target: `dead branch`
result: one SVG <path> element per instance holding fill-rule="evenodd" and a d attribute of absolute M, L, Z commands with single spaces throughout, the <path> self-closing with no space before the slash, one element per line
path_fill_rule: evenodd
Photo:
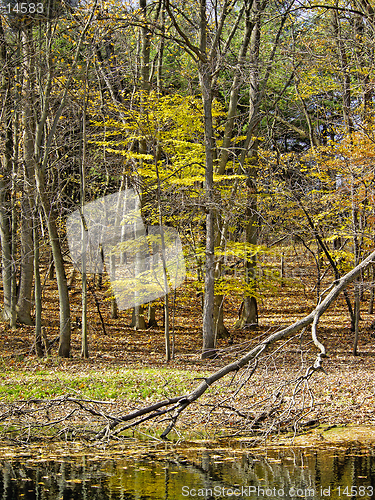
<path fill-rule="evenodd" d="M 214 384 L 228 374 L 233 374 L 230 386 L 240 369 L 247 367 L 238 380 L 239 387 L 232 395 L 213 406 L 212 410 L 228 411 L 233 415 L 244 419 L 239 432 L 243 431 L 244 425 L 258 433 L 261 429 L 268 434 L 275 429 L 284 429 L 294 421 L 294 428 L 312 409 L 314 399 L 308 383 L 312 375 L 318 370 L 323 370 L 322 363 L 327 354 L 324 346 L 319 340 L 317 331 L 319 319 L 344 289 L 369 265 L 375 261 L 375 251 L 370 256 L 340 279 L 336 280 L 312 312 L 293 324 L 260 339 L 256 346 L 234 361 L 224 366 L 211 375 L 200 380 L 199 384 L 190 393 L 166 399 L 138 409 L 121 416 L 106 411 L 105 406 L 114 402 L 93 400 L 69 394 L 61 397 L 49 400 L 33 399 L 0 404 L 0 422 L 9 423 L 9 434 L 13 436 L 15 428 L 19 429 L 21 438 L 29 441 L 31 429 L 39 430 L 70 421 L 82 422 L 82 415 L 86 418 L 90 417 L 90 429 L 85 431 L 97 440 L 117 435 L 123 431 L 154 419 L 160 422 L 168 421 L 168 425 L 160 437 L 165 439 L 174 427 L 179 417 L 187 407 L 198 400 Z M 283 339 L 283 346 L 290 342 L 290 337 L 312 323 L 312 342 L 318 350 L 315 362 L 302 371 L 300 375 L 290 380 L 283 380 L 272 394 L 262 398 L 246 408 L 242 408 L 240 412 L 235 409 L 231 402 L 253 375 L 258 372 L 261 356 L 274 344 Z M 273 354 L 280 352 L 281 347 L 278 343 L 273 350 Z M 265 362 L 271 356 L 268 352 L 263 358 Z M 291 396 L 287 396 L 286 390 L 292 390 Z M 98 425 L 105 425 L 98 433 Z M 267 429 L 262 425 L 267 421 Z M 6 425 L 2 427 L 7 432 Z M 309 403 L 307 406 L 306 395 Z"/>
<path fill-rule="evenodd" d="M 320 318 L 328 308 L 355 278 L 368 266 L 375 261 L 375 250 L 367 258 L 341 278 L 334 281 L 332 290 L 327 295 L 316 307 L 311 313 L 287 327 L 270 335 L 254 348 L 239 359 L 223 367 L 208 377 L 197 387 L 187 395 L 173 398 L 169 400 L 154 404 L 119 418 L 115 421 L 111 422 L 110 427 L 103 430 L 97 436 L 98 438 L 108 435 L 108 431 L 114 429 L 120 422 L 129 421 L 144 415 L 154 412 L 153 417 L 160 416 L 160 413 L 154 411 L 162 407 L 164 408 L 163 414 L 171 412 L 170 423 L 161 435 L 161 438 L 166 438 L 169 433 L 173 428 L 180 414 L 191 404 L 199 399 L 206 391 L 209 387 L 229 373 L 237 371 L 252 361 L 257 359 L 267 348 L 276 342 L 291 335 L 292 334 L 313 323 L 312 332 L 312 337 L 315 345 L 320 351 L 314 364 L 308 368 L 303 379 L 308 380 L 315 371 L 322 369 L 322 359 L 327 356 L 324 347 L 317 339 L 317 326 Z"/>

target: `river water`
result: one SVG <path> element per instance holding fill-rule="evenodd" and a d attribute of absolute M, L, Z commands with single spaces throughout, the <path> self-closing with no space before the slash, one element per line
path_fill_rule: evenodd
<path fill-rule="evenodd" d="M 375 448 L 352 446 L 348 448 L 336 447 L 315 448 L 250 449 L 242 444 L 228 447 L 217 443 L 195 443 L 191 445 L 175 446 L 167 444 L 146 445 L 135 441 L 111 451 L 84 448 L 74 443 L 59 449 L 31 448 L 16 452 L 10 448 L 0 449 L 0 500 L 28 500 L 118 500 L 165 500 L 202 498 L 207 499 L 315 499 L 364 499 L 375 498 Z"/>

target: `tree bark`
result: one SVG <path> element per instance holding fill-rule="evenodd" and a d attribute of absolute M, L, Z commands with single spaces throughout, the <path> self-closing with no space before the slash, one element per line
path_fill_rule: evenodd
<path fill-rule="evenodd" d="M 142 91 L 146 93 L 150 90 L 149 73 L 150 75 L 150 53 L 151 33 L 147 24 L 147 4 L 146 0 L 139 0 L 140 7 L 143 17 L 143 25 L 141 29 L 141 87 Z M 141 305 L 136 305 L 134 309 L 134 328 L 137 330 L 142 330 L 146 329 L 146 324 L 144 312 L 144 307 Z M 141 263 L 143 257 L 141 252 L 136 252 L 136 276 L 143 271 Z M 146 140 L 142 138 L 139 142 L 139 152 L 142 154 L 147 154 L 147 149 Z M 135 238 L 138 239 L 138 231 L 136 223 L 135 226 Z M 143 168 L 143 160 L 140 158 L 140 167 Z M 138 294 L 135 290 L 135 300 L 138 301 Z M 140 196 L 140 208 L 142 205 L 142 199 Z M 142 101 L 141 103 L 141 109 L 143 109 Z"/>
<path fill-rule="evenodd" d="M 240 88 L 243 84 L 243 68 L 250 43 L 251 38 L 251 34 L 254 28 L 254 22 L 251 15 L 250 3 L 246 2 L 244 8 L 246 13 L 245 20 L 245 30 L 238 56 L 235 72 L 231 88 L 227 116 L 222 145 L 220 149 L 220 155 L 218 160 L 218 164 L 215 170 L 217 174 L 224 175 L 227 163 L 230 156 L 235 119 L 238 109 L 238 101 Z M 224 338 L 228 338 L 230 334 L 224 323 L 224 310 L 223 308 L 225 296 L 221 295 L 215 295 L 214 302 L 214 317 L 215 339 Z M 217 218 L 215 233 L 216 239 L 215 246 L 220 247 L 222 238 L 225 225 L 224 221 L 218 217 Z M 221 276 L 224 256 L 219 256 L 216 261 L 215 270 L 215 280 L 219 280 Z"/>
<path fill-rule="evenodd" d="M 16 222 L 13 218 L 14 214 L 12 199 L 13 177 L 13 143 L 12 94 L 14 79 L 11 69 L 9 58 L 8 49 L 5 37 L 2 18 L 0 16 L 0 54 L 1 66 L 0 70 L 1 86 L 1 93 L 3 97 L 2 107 L 3 111 L 1 114 L 2 120 L 2 125 L 0 133 L 1 143 L 1 167 L 0 188 L 0 228 L 2 260 L 2 271 L 4 302 L 4 308 L 2 312 L 4 320 L 8 321 L 12 328 L 16 328 L 16 312 L 15 308 L 16 304 L 15 292 L 16 286 L 16 272 L 14 254 L 16 243 L 13 239 L 13 234 Z"/>
<path fill-rule="evenodd" d="M 42 336 L 41 314 L 42 312 L 42 291 L 40 274 L 39 261 L 39 239 L 37 223 L 37 214 L 35 214 L 34 220 L 33 233 L 34 255 L 34 273 L 35 281 L 34 285 L 35 305 L 35 347 L 36 353 L 38 357 L 43 357 Z"/>
<path fill-rule="evenodd" d="M 153 327 L 158 327 L 158 326 L 155 315 L 156 311 L 156 308 L 150 304 L 149 303 L 148 310 L 148 317 L 147 324 L 148 328 Z"/>
<path fill-rule="evenodd" d="M 243 68 L 250 43 L 251 38 L 251 34 L 254 28 L 254 22 L 251 17 L 251 10 L 248 5 L 246 9 L 245 27 L 245 31 L 239 52 L 233 80 L 231 87 L 227 116 L 220 156 L 216 172 L 220 175 L 224 175 L 226 166 L 229 158 L 232 142 L 235 119 L 238 109 L 238 103 L 239 91 L 243 83 Z"/>
<path fill-rule="evenodd" d="M 58 288 L 60 315 L 60 327 L 59 356 L 66 358 L 70 356 L 70 346 L 71 328 L 70 307 L 68 289 L 66 276 L 62 253 L 56 223 L 56 216 L 49 203 L 49 201 L 45 195 L 46 191 L 43 173 L 40 166 L 35 165 L 35 169 L 36 183 L 38 192 L 44 212 L 47 223 L 49 238 L 53 256 Z"/>
<path fill-rule="evenodd" d="M 353 355 L 356 356 L 358 355 L 358 351 L 359 331 L 360 309 L 360 296 L 359 283 L 357 279 L 354 284 L 355 289 L 354 290 L 354 313 L 355 317 L 353 350 Z"/>
<path fill-rule="evenodd" d="M 224 307 L 223 309 L 224 301 L 224 296 L 220 295 L 215 295 L 214 300 L 214 319 L 215 335 L 215 339 L 222 339 L 230 337 L 230 333 L 224 324 Z"/>
<path fill-rule="evenodd" d="M 202 94 L 204 121 L 205 161 L 205 202 L 206 220 L 205 283 L 203 317 L 203 336 L 202 359 L 215 356 L 215 344 L 216 342 L 213 316 L 214 312 L 214 274 L 215 270 L 214 261 L 214 247 L 215 243 L 214 234 L 214 188 L 213 184 L 214 158 L 213 124 L 212 109 L 212 70 L 210 61 L 206 59 L 207 51 L 206 33 L 207 29 L 206 6 L 206 0 L 200 0 L 200 48 L 203 60 L 199 61 L 199 77 Z"/>
<path fill-rule="evenodd" d="M 338 12 L 335 8 L 332 11 L 332 27 L 337 49 L 338 58 L 341 66 L 342 86 L 342 104 L 343 118 L 347 133 L 350 133 L 354 131 L 353 120 L 351 110 L 351 76 L 350 76 L 348 60 L 346 51 L 342 36 L 341 24 Z M 336 7 L 339 5 L 336 1 Z"/>
<path fill-rule="evenodd" d="M 16 308 L 17 318 L 21 323 L 28 325 L 32 325 L 33 323 L 31 316 L 32 294 L 32 287 L 34 268 L 33 264 L 34 260 L 33 253 L 34 249 L 33 247 L 32 230 L 33 220 L 29 197 L 31 194 L 25 195 L 22 203 L 21 220 L 21 262 L 20 266 L 21 270 L 18 291 L 18 296 Z"/>
<path fill-rule="evenodd" d="M 246 222 L 246 228 L 245 232 L 246 244 L 250 247 L 257 244 L 257 229 L 258 225 L 257 208 L 257 188 L 256 181 L 257 177 L 258 151 L 258 140 L 251 140 L 252 144 L 248 152 L 249 159 L 248 163 L 246 188 L 247 196 L 246 214 L 245 218 Z M 259 58 L 260 36 L 260 15 L 258 1 L 255 0 L 252 7 L 255 23 L 254 28 L 251 34 L 250 47 L 250 64 L 249 79 L 250 83 L 249 96 L 250 105 L 249 114 L 249 127 L 258 113 L 259 93 Z M 258 311 L 256 297 L 254 293 L 256 285 L 256 258 L 248 249 L 246 253 L 245 268 L 245 277 L 246 285 L 248 289 L 244 295 L 243 306 L 236 324 L 234 328 L 241 328 L 258 325 Z M 245 163 L 241 161 L 242 166 Z"/>
<path fill-rule="evenodd" d="M 139 4 L 142 12 L 143 18 L 143 24 L 141 28 L 141 86 L 143 91 L 148 91 L 150 88 L 149 75 L 150 77 L 150 61 L 151 39 L 151 32 L 149 27 L 147 24 L 147 4 L 146 0 L 140 0 Z"/>
<path fill-rule="evenodd" d="M 50 128 L 47 121 L 52 93 L 53 73 L 54 63 L 53 65 L 52 42 L 54 31 L 51 24 L 47 23 L 44 35 L 48 38 L 47 51 L 45 55 L 45 67 L 46 75 L 44 88 L 40 90 L 43 94 L 40 100 L 42 109 L 37 123 L 34 144 L 34 171 L 36 186 L 47 223 L 49 238 L 52 251 L 57 282 L 59 299 L 60 323 L 60 334 L 58 355 L 66 358 L 70 356 L 71 321 L 68 289 L 63 259 L 56 222 L 57 217 L 46 194 L 45 174 L 53 141 L 59 121 L 66 103 L 71 83 L 73 79 L 73 71 L 76 66 L 80 56 L 82 43 L 88 29 L 92 23 L 97 1 L 94 0 L 90 13 L 82 30 L 76 46 L 73 60 L 59 100 L 58 106 L 51 121 Z"/>
<path fill-rule="evenodd" d="M 32 110 L 34 109 L 35 103 L 34 93 L 35 77 L 35 56 L 32 45 L 32 32 L 31 27 L 26 27 L 22 35 L 22 44 L 24 72 L 23 85 L 22 117 L 23 135 L 23 154 L 24 174 L 21 227 L 21 272 L 17 305 L 17 316 L 20 322 L 28 325 L 32 324 L 31 315 L 31 305 L 32 285 L 34 268 L 33 263 L 34 260 L 33 255 L 34 248 L 32 238 L 33 211 L 32 206 L 35 195 L 35 182 L 33 174 L 33 165 L 35 124 Z"/>
<path fill-rule="evenodd" d="M 166 249 L 164 233 L 163 222 L 163 218 L 161 202 L 161 184 L 157 162 L 158 161 L 156 158 L 155 165 L 157 180 L 157 191 L 158 213 L 160 231 L 161 241 L 161 253 L 163 269 L 163 282 L 165 294 L 164 303 L 164 322 L 165 344 L 165 350 L 166 362 L 169 362 L 171 358 L 170 335 L 169 324 L 169 299 L 167 291 L 168 291 L 167 263 L 166 260 Z"/>
<path fill-rule="evenodd" d="M 81 202 L 81 224 L 82 246 L 82 307 L 81 356 L 82 358 L 87 359 L 89 356 L 88 341 L 87 337 L 88 333 L 87 314 L 87 302 L 88 298 L 87 279 L 87 252 L 88 230 L 86 222 L 84 218 L 84 211 L 86 192 L 86 171 L 85 167 L 86 159 L 86 101 L 84 105 L 82 121 L 82 147 L 81 170 L 81 188 L 80 192 Z"/>

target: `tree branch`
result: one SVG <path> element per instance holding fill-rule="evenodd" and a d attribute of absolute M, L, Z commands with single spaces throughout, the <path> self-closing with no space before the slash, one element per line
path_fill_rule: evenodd
<path fill-rule="evenodd" d="M 256 360 L 267 348 L 276 342 L 291 335 L 312 323 L 312 335 L 314 343 L 320 351 L 313 366 L 309 367 L 303 379 L 307 380 L 316 370 L 322 369 L 322 360 L 326 355 L 324 346 L 317 340 L 316 329 L 319 319 L 345 288 L 365 269 L 375 261 L 375 250 L 367 258 L 341 278 L 337 280 L 333 283 L 333 288 L 311 313 L 287 327 L 270 335 L 263 341 L 239 359 L 223 367 L 208 377 L 186 396 L 175 397 L 152 405 L 141 409 L 119 418 L 114 421 L 97 435 L 98 438 L 108 434 L 108 430 L 112 430 L 121 422 L 129 421 L 152 412 L 163 407 L 171 406 L 168 411 L 163 410 L 163 414 L 174 411 L 171 422 L 160 437 L 165 438 L 173 428 L 180 414 L 191 404 L 199 399 L 206 391 L 210 386 L 231 372 L 237 371 L 253 360 Z M 162 414 L 157 412 L 152 417 L 156 417 Z"/>

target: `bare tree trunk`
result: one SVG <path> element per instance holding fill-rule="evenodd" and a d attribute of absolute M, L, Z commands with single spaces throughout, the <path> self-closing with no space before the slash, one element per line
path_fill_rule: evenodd
<path fill-rule="evenodd" d="M 84 216 L 84 211 L 86 192 L 86 174 L 85 170 L 86 156 L 86 94 L 85 99 L 82 120 L 82 147 L 81 170 L 81 188 L 80 192 L 81 198 L 81 214 L 82 248 L 82 307 L 81 356 L 82 358 L 87 359 L 89 356 L 87 333 L 88 328 L 87 321 L 87 300 L 88 296 L 87 281 L 87 244 L 88 230 Z M 85 95 L 86 93 L 86 87 L 85 89 Z"/>
<path fill-rule="evenodd" d="M 215 356 L 215 347 L 216 343 L 213 314 L 214 314 L 214 274 L 215 270 L 214 253 L 215 238 L 214 237 L 214 198 L 213 175 L 213 163 L 214 159 L 213 154 L 214 148 L 212 114 L 212 107 L 211 68 L 209 63 L 200 62 L 199 67 L 200 82 L 202 93 L 204 120 L 205 154 L 205 175 L 206 245 L 205 280 L 203 319 L 203 338 L 202 359 Z M 206 0 L 201 0 L 200 5 L 201 27 L 200 25 L 201 48 L 202 53 L 206 54 L 206 31 L 207 27 L 206 12 Z"/>
<path fill-rule="evenodd" d="M 243 301 L 240 307 L 239 313 L 239 317 L 233 328 L 236 329 L 252 328 L 258 326 L 258 315 L 257 302 L 254 296 L 249 297 L 245 296 Z"/>
<path fill-rule="evenodd" d="M 141 305 L 134 307 L 135 322 L 134 329 L 137 330 L 145 330 L 146 328 L 145 316 L 144 311 L 144 307 Z"/>
<path fill-rule="evenodd" d="M 250 43 L 252 31 L 254 27 L 251 17 L 251 10 L 248 3 L 244 8 L 246 12 L 245 26 L 245 30 L 238 56 L 235 72 L 231 88 L 227 117 L 221 149 L 218 164 L 215 170 L 219 175 L 224 175 L 232 145 L 233 132 L 238 106 L 238 101 L 239 91 L 243 83 L 243 72 L 242 68 L 244 64 Z M 215 337 L 216 339 L 229 337 L 230 333 L 224 324 L 224 295 L 215 295 L 214 304 L 214 317 Z M 215 246 L 219 246 L 221 242 L 221 236 L 223 232 L 225 224 L 221 219 L 217 218 L 217 227 L 215 231 L 216 235 L 216 241 Z M 222 272 L 223 256 L 218 256 L 215 268 L 215 280 L 219 280 Z"/>
<path fill-rule="evenodd" d="M 35 79 L 35 54 L 33 53 L 32 32 L 31 27 L 26 27 L 22 35 L 22 45 L 24 73 L 23 84 L 22 118 L 23 134 L 23 143 L 24 185 L 23 192 L 21 224 L 21 271 L 17 307 L 17 316 L 20 322 L 27 324 L 32 324 L 31 315 L 31 305 L 32 285 L 34 268 L 33 263 L 34 259 L 33 257 L 32 224 L 33 218 L 32 201 L 34 197 L 35 185 L 33 173 L 33 165 L 35 124 L 32 110 L 35 105 L 34 91 Z"/>
<path fill-rule="evenodd" d="M 228 14 L 233 9 L 226 1 L 217 21 L 217 30 L 208 47 L 207 40 L 208 27 L 207 22 L 207 13 L 212 7 L 208 6 L 206 0 L 199 0 L 199 48 L 190 41 L 188 34 L 183 33 L 168 1 L 164 4 L 172 22 L 186 43 L 187 52 L 197 58 L 200 86 L 202 95 L 204 119 L 205 161 L 206 234 L 205 291 L 203 309 L 203 344 L 202 357 L 207 357 L 215 355 L 215 345 L 216 341 L 214 312 L 215 308 L 214 290 L 215 276 L 215 229 L 214 225 L 215 215 L 215 202 L 213 184 L 213 177 L 214 163 L 216 156 L 215 141 L 213 135 L 212 106 L 213 95 L 212 91 L 213 85 L 218 76 L 223 56 L 228 52 L 232 42 L 246 11 L 246 26 L 245 33 L 238 57 L 238 65 L 231 91 L 230 104 L 230 111 L 226 128 L 224 133 L 226 146 L 231 143 L 240 81 L 242 59 L 246 56 L 250 35 L 253 31 L 254 20 L 259 21 L 259 15 L 263 7 L 259 6 L 255 9 L 255 17 L 252 11 L 253 1 L 246 1 L 241 4 L 233 28 L 229 33 L 227 41 L 222 40 L 223 30 Z M 255 111 L 251 115 L 245 141 L 242 150 L 239 171 L 242 175 L 247 150 L 251 141 L 253 130 L 259 120 L 258 113 L 260 98 L 260 93 L 256 102 Z M 218 298 L 216 304 L 218 330 L 223 324 L 221 316 L 222 310 L 222 298 Z M 218 172 L 223 172 L 227 163 L 227 148 L 223 147 Z M 276 38 L 270 61 L 274 58 L 281 31 Z M 264 86 L 270 76 L 271 67 L 269 62 L 264 80 Z M 282 21 L 282 25 L 288 17 L 287 11 Z M 234 193 L 239 185 L 235 181 Z M 216 275 L 220 275 L 219 267 Z M 264 87 L 261 94 L 264 96 Z M 220 46 L 220 58 L 218 55 Z"/>
<path fill-rule="evenodd" d="M 48 278 L 51 281 L 55 280 L 54 279 L 54 269 L 53 254 L 51 249 L 49 260 Z"/>
<path fill-rule="evenodd" d="M 34 259 L 33 254 L 32 223 L 32 213 L 29 201 L 29 194 L 23 196 L 25 197 L 22 203 L 21 220 L 21 253 L 20 276 L 17 305 L 16 304 L 17 317 L 20 322 L 27 325 L 32 325 L 31 313 L 32 291 L 33 274 L 34 270 L 33 263 Z"/>
<path fill-rule="evenodd" d="M 371 266 L 371 273 L 372 279 L 370 296 L 368 308 L 368 312 L 369 314 L 373 314 L 374 308 L 375 288 L 375 270 L 374 266 Z M 370 277 L 370 273 L 369 271 L 369 275 Z"/>
<path fill-rule="evenodd" d="M 16 321 L 15 300 L 12 299 L 14 284 L 16 277 L 16 272 L 15 265 L 12 254 L 12 221 L 11 217 L 12 211 L 10 208 L 9 203 L 7 189 L 2 179 L 0 179 L 0 229 L 1 239 L 2 261 L 2 274 L 4 301 L 3 318 L 9 322 L 13 329 L 16 325 Z"/>
<path fill-rule="evenodd" d="M 111 319 L 117 319 L 118 317 L 118 307 L 117 303 L 116 298 L 113 292 L 112 291 L 111 296 L 110 305 L 111 303 L 110 315 Z M 112 283 L 116 278 L 116 256 L 112 254 L 110 256 L 110 279 Z"/>
<path fill-rule="evenodd" d="M 157 178 L 157 197 L 158 203 L 159 221 L 161 241 L 161 253 L 162 257 L 163 273 L 164 287 L 165 293 L 168 289 L 167 269 L 166 256 L 166 250 L 164 233 L 163 224 L 163 220 L 161 202 L 161 186 L 159 172 L 156 159 L 155 165 Z M 166 292 L 164 302 L 164 318 L 165 340 L 165 344 L 166 362 L 169 362 L 171 358 L 170 337 L 169 326 L 169 305 L 168 294 Z"/>
<path fill-rule="evenodd" d="M 44 70 L 47 75 L 38 74 L 41 78 L 45 76 L 45 85 L 42 90 L 43 94 L 40 100 L 42 107 L 39 120 L 36 125 L 36 130 L 34 142 L 34 171 L 36 186 L 46 219 L 50 243 L 52 251 L 57 282 L 59 299 L 60 321 L 60 337 L 58 354 L 62 357 L 70 357 L 71 324 L 69 296 L 64 264 L 56 222 L 56 215 L 46 194 L 45 173 L 48 163 L 50 151 L 59 121 L 66 103 L 69 89 L 73 78 L 73 70 L 78 61 L 83 40 L 88 29 L 91 24 L 96 6 L 95 0 L 86 22 L 80 34 L 71 66 L 71 70 L 67 78 L 59 100 L 59 104 L 49 127 L 47 127 L 47 120 L 52 92 L 53 72 L 54 67 L 52 49 L 53 45 L 52 40 L 54 32 L 53 27 L 47 21 L 44 35 L 49 41 L 45 55 L 45 65 Z"/>
<path fill-rule="evenodd" d="M 0 17 L 0 60 L 1 64 L 0 73 L 1 83 L 1 93 L 3 97 L 1 118 L 2 116 L 2 126 L 0 132 L 0 136 L 2 145 L 1 152 L 0 202 L 0 227 L 2 259 L 2 271 L 4 302 L 4 307 L 2 314 L 5 320 L 7 320 L 12 328 L 16 328 L 16 299 L 15 295 L 16 285 L 16 280 L 15 253 L 16 243 L 13 239 L 15 225 L 12 195 L 13 187 L 13 146 L 12 93 L 14 82 L 14 76 L 12 73 L 9 58 L 8 49 L 3 28 L 3 21 Z"/>
<path fill-rule="evenodd" d="M 214 320 L 215 334 L 215 338 L 218 339 L 229 338 L 230 334 L 228 330 L 224 324 L 224 306 L 223 308 L 225 297 L 222 295 L 215 295 L 214 300 Z"/>
<path fill-rule="evenodd" d="M 134 293 L 135 301 L 136 305 L 134 309 L 134 316 L 135 322 L 134 326 L 135 330 L 146 330 L 146 325 L 144 311 L 144 307 L 138 303 L 141 302 L 139 294 L 139 290 L 135 289 Z M 143 266 L 144 262 L 142 249 L 143 245 L 140 245 L 140 249 L 136 251 L 135 258 L 135 277 L 141 275 L 144 270 Z M 143 224 L 141 229 L 136 220 L 134 224 L 134 229 L 135 241 L 139 241 L 139 239 L 143 237 Z"/>
<path fill-rule="evenodd" d="M 284 285 L 285 271 L 285 261 L 284 252 L 282 252 L 280 260 L 280 284 L 282 288 Z M 319 269 L 318 270 L 318 281 L 320 277 Z M 319 280 L 318 283 L 317 287 L 319 288 Z"/>
<path fill-rule="evenodd" d="M 88 231 L 83 220 L 82 222 L 82 245 L 83 249 L 82 256 L 82 322 L 81 329 L 82 327 L 81 338 L 81 357 L 87 359 L 89 356 L 88 344 L 87 335 L 87 292 L 88 294 L 87 285 L 87 279 L 86 256 L 87 237 Z"/>
<path fill-rule="evenodd" d="M 110 315 L 111 319 L 118 319 L 118 308 L 116 299 L 114 295 L 112 295 L 111 298 L 111 304 Z"/>
<path fill-rule="evenodd" d="M 239 52 L 233 80 L 231 87 L 227 116 L 219 162 L 216 171 L 219 175 L 224 175 L 232 146 L 233 130 L 235 122 L 235 118 L 238 111 L 238 101 L 239 91 L 243 83 L 243 68 L 246 58 L 251 38 L 251 34 L 254 28 L 254 24 L 252 19 L 250 10 L 248 4 L 246 8 L 245 31 Z"/>
<path fill-rule="evenodd" d="M 238 320 L 234 327 L 237 329 L 254 326 L 258 325 L 258 312 L 257 303 L 255 295 L 256 279 L 256 257 L 247 250 L 245 264 L 245 277 L 246 285 L 250 289 L 246 291 L 243 301 L 243 306 L 240 312 Z M 250 171 L 248 175 L 247 187 L 248 197 L 246 211 L 246 220 L 248 221 L 246 225 L 246 243 L 250 245 L 256 245 L 257 241 L 257 226 L 256 203 L 256 186 L 255 182 L 256 170 L 250 166 Z M 252 157 L 257 158 L 256 148 L 254 148 Z"/>
<path fill-rule="evenodd" d="M 158 326 L 155 315 L 156 311 L 156 308 L 150 304 L 149 303 L 148 310 L 148 318 L 147 322 L 148 328 L 152 327 L 156 327 Z"/>
<path fill-rule="evenodd" d="M 344 122 L 347 132 L 351 133 L 353 130 L 353 122 L 351 110 L 351 79 L 347 55 L 344 43 L 342 37 L 341 25 L 337 9 L 332 9 L 332 26 L 337 48 L 338 58 L 341 66 L 342 84 L 342 109 Z M 336 7 L 338 6 L 338 2 L 336 2 Z"/>
<path fill-rule="evenodd" d="M 141 85 L 142 91 L 147 92 L 150 88 L 149 76 L 150 70 L 150 53 L 151 33 L 147 24 L 147 5 L 146 0 L 140 0 L 139 4 L 144 18 L 144 23 L 141 29 Z M 134 328 L 137 330 L 142 330 L 146 329 L 146 325 L 144 313 L 144 309 L 142 305 L 136 305 L 134 309 Z M 143 271 L 141 267 L 142 256 L 140 252 L 136 252 L 136 275 Z M 147 147 L 145 139 L 140 139 L 139 151 L 142 155 L 147 153 Z M 135 226 L 135 238 L 137 239 L 138 230 Z M 140 163 L 141 168 L 143 165 L 143 161 L 141 158 Z M 137 292 L 135 292 L 136 300 L 137 302 Z M 141 110 L 142 108 L 142 102 L 141 104 Z"/>
<path fill-rule="evenodd" d="M 359 331 L 360 309 L 360 295 L 359 282 L 357 279 L 354 283 L 354 308 L 355 322 L 353 350 L 353 355 L 356 356 L 358 355 L 358 351 Z"/>
<path fill-rule="evenodd" d="M 35 170 L 37 189 L 43 208 L 46 219 L 50 242 L 53 256 L 58 288 L 60 315 L 60 337 L 58 354 L 62 357 L 70 357 L 71 320 L 70 315 L 70 307 L 68 289 L 66 276 L 62 253 L 56 223 L 55 215 L 45 194 L 46 191 L 43 172 L 40 167 L 36 165 L 36 172 Z"/>
<path fill-rule="evenodd" d="M 358 353 L 359 328 L 360 312 L 360 282 L 361 276 L 358 276 L 354 282 L 354 333 L 353 354 L 355 357 Z M 354 186 L 355 180 L 353 175 L 351 188 L 352 208 L 352 212 L 353 238 L 355 261 L 355 265 L 358 266 L 360 259 L 360 254 L 361 250 L 358 238 L 359 221 L 358 220 L 358 210 L 356 207 L 354 196 Z"/>
<path fill-rule="evenodd" d="M 45 51 L 39 53 L 43 58 L 43 64 L 38 66 L 38 87 L 40 91 L 39 100 L 40 108 L 35 125 L 35 131 L 33 149 L 33 167 L 36 187 L 47 223 L 49 238 L 55 266 L 59 298 L 60 318 L 60 333 L 59 356 L 70 357 L 70 344 L 71 328 L 69 299 L 67 283 L 63 259 L 56 222 L 57 217 L 48 198 L 45 180 L 45 173 L 49 160 L 53 141 L 62 113 L 67 101 L 69 89 L 73 79 L 74 69 L 78 62 L 84 37 L 92 22 L 96 6 L 97 0 L 95 0 L 85 24 L 81 29 L 79 39 L 76 45 L 73 59 L 71 63 L 69 72 L 58 100 L 56 98 L 56 105 L 52 119 L 48 122 L 48 118 L 51 108 L 51 101 L 54 75 L 53 46 L 54 28 L 49 19 L 43 25 L 44 29 L 36 33 L 46 38 Z M 36 32 L 30 29 L 25 31 L 28 48 L 33 54 L 35 49 L 32 36 Z M 33 108 L 33 101 L 28 103 Z"/>
<path fill-rule="evenodd" d="M 161 10 L 161 30 L 162 36 L 160 36 L 158 52 L 157 56 L 157 60 L 156 83 L 156 88 L 158 93 L 161 94 L 163 89 L 162 87 L 163 77 L 163 65 L 164 47 L 165 39 L 164 41 L 165 23 L 165 11 L 163 7 Z"/>
<path fill-rule="evenodd" d="M 39 264 L 39 239 L 37 223 L 37 213 L 35 213 L 33 230 L 34 256 L 34 278 L 35 282 L 34 286 L 35 292 L 34 291 L 35 297 L 35 346 L 36 354 L 39 358 L 43 356 L 42 340 L 41 329 L 42 297 L 41 282 Z"/>
<path fill-rule="evenodd" d="M 249 164 L 247 172 L 247 187 L 246 226 L 246 242 L 249 247 L 257 244 L 257 228 L 258 224 L 257 209 L 257 189 L 256 184 L 258 156 L 258 140 L 253 141 L 248 153 L 249 159 Z M 255 23 L 254 28 L 251 34 L 250 53 L 250 69 L 249 73 L 250 83 L 250 93 L 249 126 L 258 112 L 259 92 L 259 57 L 260 35 L 260 17 L 258 1 L 255 0 L 252 7 L 254 13 Z M 249 326 L 253 326 L 258 324 L 258 311 L 255 293 L 256 283 L 256 258 L 248 249 L 246 253 L 245 270 L 245 279 L 248 289 L 245 294 L 243 301 L 243 306 L 236 324 L 234 328 L 242 328 Z"/>
<path fill-rule="evenodd" d="M 140 0 L 139 4 L 144 18 L 144 22 L 141 28 L 141 86 L 143 91 L 148 91 L 150 88 L 149 75 L 150 77 L 150 60 L 151 38 L 151 33 L 150 28 L 147 24 L 147 4 L 146 0 Z"/>

